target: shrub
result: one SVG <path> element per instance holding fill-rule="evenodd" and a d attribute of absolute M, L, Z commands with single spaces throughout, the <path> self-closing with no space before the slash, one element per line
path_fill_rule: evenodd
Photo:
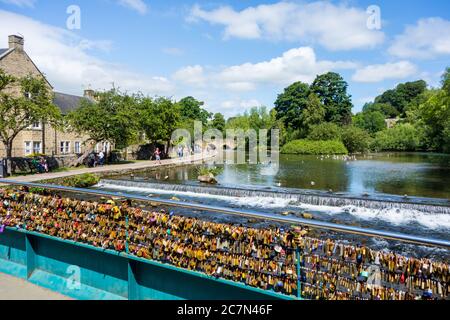
<path fill-rule="evenodd" d="M 322 141 L 300 140 L 295 140 L 288 143 L 282 148 L 281 152 L 285 154 L 308 154 L 312 155 L 333 154 L 347 154 L 348 151 L 342 142 L 336 140 Z"/>
<path fill-rule="evenodd" d="M 98 183 L 100 179 L 97 175 L 89 173 L 79 175 L 63 178 L 61 184 L 65 186 L 79 188 L 87 188 L 97 184 Z"/>
<path fill-rule="evenodd" d="M 380 151 L 415 151 L 421 148 L 424 140 L 423 132 L 411 124 L 407 123 L 403 124 L 399 124 L 392 128 L 377 133 L 373 145 L 373 149 Z"/>
<path fill-rule="evenodd" d="M 341 139 L 343 143 L 347 149 L 349 153 L 362 153 L 368 151 L 370 148 L 372 138 L 370 136 L 367 131 L 353 126 L 349 126 L 342 129 Z"/>
<path fill-rule="evenodd" d="M 387 127 L 384 114 L 378 111 L 368 111 L 360 113 L 353 117 L 353 122 L 356 127 L 363 129 L 367 131 L 371 134 L 375 134 L 375 133 L 385 129 Z"/>
<path fill-rule="evenodd" d="M 311 128 L 310 132 L 308 136 L 308 140 L 320 141 L 339 140 L 340 140 L 341 134 L 341 129 L 337 125 L 333 123 L 326 122 L 317 125 L 311 126 Z"/>

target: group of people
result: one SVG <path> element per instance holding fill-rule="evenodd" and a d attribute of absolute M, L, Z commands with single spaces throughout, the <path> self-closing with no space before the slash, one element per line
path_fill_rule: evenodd
<path fill-rule="evenodd" d="M 104 166 L 105 162 L 105 153 L 102 151 L 101 150 L 98 154 L 94 153 L 90 153 L 88 157 L 87 162 L 88 167 L 92 167 L 91 168 L 99 166 Z"/>
<path fill-rule="evenodd" d="M 35 170 L 39 173 L 47 173 L 49 172 L 49 168 L 48 163 L 45 157 L 40 157 L 38 158 L 33 158 L 31 162 L 32 165 Z"/>
<path fill-rule="evenodd" d="M 449 286 L 449 269 L 447 264 L 434 262 L 427 259 L 411 259 L 392 253 L 375 251 L 365 247 L 351 246 L 329 240 L 324 241 L 307 237 L 307 230 L 299 227 L 258 229 L 239 225 L 212 222 L 196 218 L 177 215 L 166 211 L 149 211 L 133 206 L 131 201 L 126 200 L 119 203 L 113 200 L 94 202 L 33 194 L 20 189 L 19 191 L 0 191 L 0 233 L 4 226 L 15 227 L 118 251 L 124 251 L 145 259 L 150 259 L 174 265 L 178 267 L 201 272 L 213 277 L 228 279 L 262 289 L 274 291 L 289 295 L 297 295 L 299 290 L 303 297 L 313 299 L 392 299 L 447 298 Z"/>

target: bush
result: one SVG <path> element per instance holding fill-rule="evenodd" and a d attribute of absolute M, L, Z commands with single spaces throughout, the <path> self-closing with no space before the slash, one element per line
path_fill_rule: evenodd
<path fill-rule="evenodd" d="M 373 149 L 380 151 L 415 151 L 420 149 L 424 140 L 423 132 L 411 124 L 407 123 L 403 124 L 399 124 L 392 128 L 377 133 L 373 145 Z"/>
<path fill-rule="evenodd" d="M 307 154 L 311 155 L 334 154 L 347 154 L 348 151 L 342 142 L 336 140 L 322 141 L 300 140 L 295 140 L 288 143 L 282 148 L 281 152 L 285 154 Z"/>
<path fill-rule="evenodd" d="M 100 179 L 97 175 L 89 173 L 79 175 L 63 178 L 61 184 L 65 186 L 79 188 L 87 188 L 96 185 L 100 180 Z"/>
<path fill-rule="evenodd" d="M 341 129 L 337 125 L 333 123 L 326 122 L 316 125 L 312 126 L 310 132 L 308 136 L 308 140 L 319 141 L 340 140 L 341 134 Z"/>
<path fill-rule="evenodd" d="M 362 153 L 368 151 L 370 148 L 372 138 L 370 136 L 367 131 L 353 126 L 349 126 L 342 130 L 341 139 L 343 143 L 347 149 L 349 153 Z"/>
<path fill-rule="evenodd" d="M 375 133 L 383 130 L 387 127 L 385 117 L 382 112 L 376 111 L 365 111 L 367 112 L 358 113 L 353 119 L 354 126 L 362 129 L 367 131 L 371 134 L 375 134 Z"/>

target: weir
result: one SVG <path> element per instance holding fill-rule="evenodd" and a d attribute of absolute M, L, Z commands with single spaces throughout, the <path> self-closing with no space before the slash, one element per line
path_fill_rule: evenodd
<path fill-rule="evenodd" d="M 102 179 L 98 185 L 105 188 L 112 187 L 128 187 L 146 189 L 152 189 L 179 192 L 187 192 L 191 193 L 235 197 L 265 197 L 285 199 L 290 200 L 295 204 L 302 203 L 312 205 L 338 207 L 353 206 L 374 209 L 398 209 L 415 210 L 427 213 L 446 214 L 450 214 L 450 202 L 444 199 L 432 199 L 416 198 L 409 200 L 403 198 L 398 200 L 386 199 L 369 199 L 337 195 L 306 191 L 283 191 L 261 190 L 238 188 L 232 188 L 216 186 L 198 186 L 177 184 L 148 182 L 144 181 L 126 180 L 118 180 Z"/>

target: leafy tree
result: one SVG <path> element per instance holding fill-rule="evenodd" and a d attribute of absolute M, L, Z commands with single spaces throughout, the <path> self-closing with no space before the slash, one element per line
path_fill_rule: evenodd
<path fill-rule="evenodd" d="M 354 117 L 353 121 L 355 126 L 364 130 L 365 130 L 371 134 L 373 134 L 386 128 L 385 116 L 381 112 L 377 111 L 371 111 L 367 112 L 363 112 L 359 113 Z"/>
<path fill-rule="evenodd" d="M 215 113 L 211 122 L 211 127 L 219 130 L 223 132 L 225 130 L 226 122 L 224 116 L 220 113 Z"/>
<path fill-rule="evenodd" d="M 371 112 L 375 111 L 380 112 L 386 117 L 384 118 L 395 118 L 399 116 L 399 112 L 390 104 L 386 103 L 366 103 L 363 108 L 363 112 Z"/>
<path fill-rule="evenodd" d="M 140 103 L 139 107 L 140 125 L 142 129 L 146 134 L 147 137 L 154 142 L 161 141 L 165 143 L 167 148 L 166 152 L 170 145 L 172 134 L 175 130 L 179 128 L 182 120 L 181 115 L 180 105 L 167 98 L 161 97 L 155 99 L 147 98 L 143 98 Z"/>
<path fill-rule="evenodd" d="M 309 134 L 308 137 L 309 140 L 319 141 L 340 140 L 341 136 L 341 130 L 339 126 L 333 123 L 329 122 L 325 122 L 318 125 L 312 126 Z"/>
<path fill-rule="evenodd" d="M 404 116 L 407 110 L 407 106 L 419 96 L 426 91 L 427 84 L 424 80 L 419 80 L 419 81 L 403 83 L 398 85 L 395 89 L 387 90 L 381 95 L 375 98 L 375 103 L 379 103 L 388 104 L 395 108 L 401 116 Z"/>
<path fill-rule="evenodd" d="M 305 109 L 302 111 L 301 122 L 308 132 L 312 126 L 319 124 L 323 122 L 325 118 L 325 109 L 317 95 L 313 93 L 311 93 L 308 98 Z"/>
<path fill-rule="evenodd" d="M 307 108 L 308 98 L 310 94 L 310 90 L 309 85 L 301 82 L 296 82 L 284 89 L 284 92 L 278 96 L 275 102 L 275 108 L 277 116 L 277 119 L 282 120 L 286 128 L 291 128 L 295 130 L 303 129 L 302 116 L 303 110 Z"/>
<path fill-rule="evenodd" d="M 349 152 L 350 153 L 362 153 L 367 151 L 370 149 L 371 139 L 370 135 L 364 130 L 357 127 L 352 126 L 348 126 L 343 128 L 341 135 L 341 139 L 343 143 Z"/>
<path fill-rule="evenodd" d="M 387 130 L 381 131 L 376 134 L 373 147 L 379 151 L 415 151 L 419 150 L 422 146 L 423 136 L 423 132 L 420 128 L 408 123 L 403 124 L 399 124 L 392 128 Z"/>
<path fill-rule="evenodd" d="M 127 147 L 133 143 L 137 142 L 139 134 L 139 118 L 136 111 L 138 97 L 125 94 L 116 89 L 112 89 L 108 91 L 95 93 L 96 102 L 87 99 L 83 99 L 79 108 L 71 112 L 67 117 L 70 126 L 76 131 L 80 133 L 87 133 L 89 136 L 89 140 L 95 143 L 106 141 L 113 143 L 118 150 Z"/>
<path fill-rule="evenodd" d="M 202 108 L 204 102 L 199 101 L 191 96 L 181 99 L 178 103 L 180 108 L 180 112 L 182 119 L 191 119 L 201 121 L 204 126 L 206 126 L 208 122 L 209 118 L 211 118 L 212 114 Z"/>
<path fill-rule="evenodd" d="M 311 90 L 318 96 L 325 109 L 325 121 L 346 125 L 351 123 L 352 107 L 351 96 L 347 93 L 348 83 L 338 74 L 333 72 L 329 72 L 325 74 L 317 76 L 311 86 Z"/>
<path fill-rule="evenodd" d="M 40 77 L 27 76 L 22 78 L 18 78 L 8 75 L 0 68 L 0 139 L 4 145 L 6 150 L 6 155 L 8 159 L 12 157 L 12 149 L 14 140 L 20 132 L 29 127 L 36 122 L 44 122 L 49 123 L 54 126 L 58 126 L 61 119 L 60 109 L 52 103 L 52 94 L 50 89 L 44 79 Z"/>

